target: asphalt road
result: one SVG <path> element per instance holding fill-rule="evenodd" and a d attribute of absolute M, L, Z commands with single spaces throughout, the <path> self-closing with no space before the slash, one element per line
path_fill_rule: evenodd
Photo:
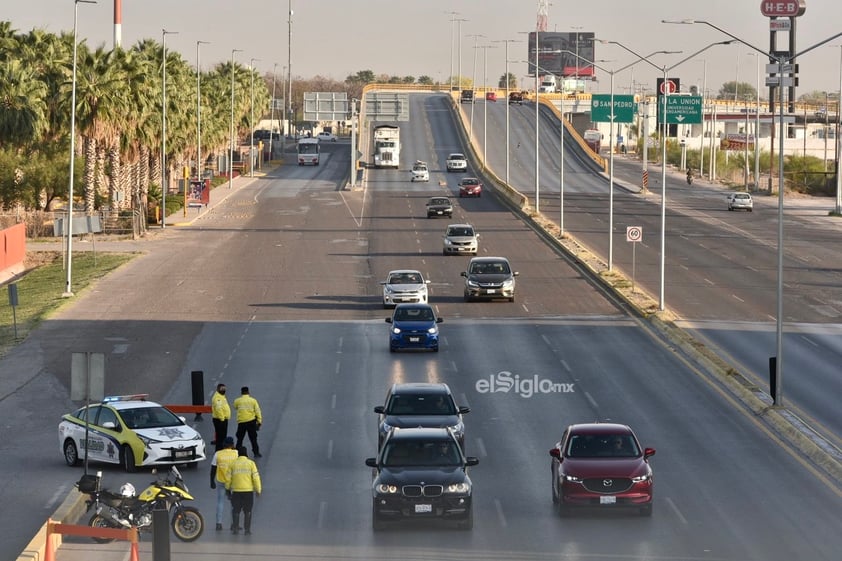
<path fill-rule="evenodd" d="M 482 234 L 481 253 L 508 255 L 520 273 L 517 302 L 463 303 L 459 274 L 467 258 L 441 256 L 441 236 L 447 221 L 425 218 L 424 203 L 431 194 L 454 190 L 459 174 L 444 174 L 441 156 L 460 144 L 444 108 L 432 105 L 411 107 L 411 119 L 431 135 L 419 141 L 407 137 L 403 160 L 438 161 L 429 184 L 409 184 L 407 171 L 373 170 L 367 191 L 340 192 L 348 148 L 337 144 L 319 168 L 288 167 L 240 188 L 207 216 L 156 241 L 153 250 L 108 277 L 36 333 L 0 365 L 0 372 L 21 367 L 34 375 L 5 394 L 0 406 L 10 434 L 32 436 L 4 441 L 3 504 L 35 505 L 1 518 L 4 545 L 40 525 L 53 497 L 79 477 L 80 470 L 64 467 L 54 433 L 58 416 L 73 405 L 67 400 L 70 351 L 89 350 L 107 353 L 108 393 L 148 392 L 163 402 L 188 402 L 190 370 L 204 370 L 208 395 L 217 379 L 233 388 L 248 384 L 266 412 L 261 437 L 263 488 L 250 541 L 210 530 L 195 544 L 172 543 L 177 558 L 322 559 L 470 559 L 577 559 L 836 560 L 842 542 L 837 530 L 842 493 L 729 397 L 728 393 L 624 313 L 613 301 L 490 197 L 460 201 L 454 221 L 471 221 Z M 482 461 L 471 473 L 475 484 L 476 526 L 472 532 L 457 532 L 435 525 L 421 525 L 375 534 L 370 529 L 370 471 L 362 462 L 376 447 L 374 407 L 392 381 L 446 381 L 472 410 L 467 419 L 467 448 Z M 567 423 L 607 418 L 633 425 L 644 445 L 655 447 L 656 503 L 652 519 L 611 512 L 587 512 L 562 521 L 552 512 L 548 452 Z M 389 354 L 378 281 L 396 266 L 420 268 L 432 279 L 431 300 L 444 318 L 439 354 Z M 481 393 L 475 383 L 501 372 L 573 385 L 570 392 L 545 394 L 520 391 Z M 214 494 L 207 486 L 207 465 L 186 475 L 206 520 L 212 520 Z M 141 486 L 151 478 L 147 472 L 130 476 L 106 468 L 106 483 L 113 487 L 128 479 Z M 92 560 L 95 550 L 63 549 L 59 561 Z M 196 424 L 209 437 L 208 420 Z"/>

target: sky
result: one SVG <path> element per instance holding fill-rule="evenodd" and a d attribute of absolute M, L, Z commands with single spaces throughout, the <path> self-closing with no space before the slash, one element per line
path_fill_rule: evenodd
<path fill-rule="evenodd" d="M 460 55 L 462 73 L 479 85 L 496 83 L 506 70 L 506 48 L 508 44 L 509 69 L 527 88 L 535 83 L 526 77 L 527 33 L 536 29 L 538 1 L 529 0 L 122 0 L 122 45 L 127 48 L 145 39 L 161 40 L 165 28 L 167 49 L 177 51 L 195 67 L 199 40 L 210 42 L 198 48 L 203 70 L 230 59 L 235 48 L 237 63 L 251 64 L 263 74 L 277 70 L 280 77 L 290 63 L 293 79 L 320 76 L 341 80 L 362 70 L 371 70 L 375 75 L 426 76 L 442 82 L 458 72 Z M 706 25 L 670 25 L 661 20 L 705 20 L 764 52 L 769 52 L 769 19 L 761 14 L 761 0 L 642 0 L 633 3 L 616 0 L 551 0 L 547 16 L 547 31 L 594 33 L 599 40 L 616 41 L 642 56 L 660 50 L 683 51 L 679 54 L 655 55 L 651 60 L 659 67 L 676 65 L 669 77 L 715 92 L 725 82 L 737 80 L 756 86 L 760 59 L 760 92 L 765 97 L 765 58 L 745 44 L 717 46 L 682 63 L 696 51 L 729 37 Z M 0 0 L 0 21 L 10 21 L 13 29 L 24 33 L 36 28 L 55 33 L 73 30 L 74 0 Z M 814 91 L 839 92 L 842 66 L 842 36 L 800 57 L 798 95 Z M 840 0 L 803 0 L 807 11 L 796 20 L 798 52 L 842 31 Z M 97 4 L 78 3 L 78 36 L 92 47 L 114 45 L 114 0 L 97 0 Z M 633 83 L 646 85 L 651 92 L 662 72 L 642 61 L 615 75 L 615 93 L 628 93 Z M 635 62 L 635 56 L 615 44 L 597 44 L 595 56 L 603 68 L 612 72 Z M 590 84 L 587 91 L 608 93 L 610 80 L 606 72 L 597 72 L 598 82 Z M 778 33 L 779 48 L 788 45 L 787 33 Z"/>

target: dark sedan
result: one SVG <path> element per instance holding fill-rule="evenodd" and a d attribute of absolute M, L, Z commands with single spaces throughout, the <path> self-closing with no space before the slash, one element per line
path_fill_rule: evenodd
<path fill-rule="evenodd" d="M 562 516 L 572 507 L 615 508 L 619 507 L 634 508 L 643 516 L 651 516 L 653 508 L 653 475 L 648 459 L 655 454 L 655 448 L 641 448 L 637 438 L 631 428 L 625 425 L 610 423 L 571 424 L 565 431 L 560 441 L 550 450 L 552 481 L 552 499 Z"/>

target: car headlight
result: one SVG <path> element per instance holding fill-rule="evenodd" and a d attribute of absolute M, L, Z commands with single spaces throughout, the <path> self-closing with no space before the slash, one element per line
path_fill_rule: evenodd
<path fill-rule="evenodd" d="M 633 483 L 640 483 L 648 481 L 651 479 L 651 475 L 648 474 L 640 476 L 635 477 L 631 478 Z"/>
<path fill-rule="evenodd" d="M 454 425 L 449 427 L 455 434 L 461 436 L 464 432 L 464 425 L 461 421 Z"/>
<path fill-rule="evenodd" d="M 393 427 L 387 423 L 385 422 L 384 421 L 381 425 L 381 432 L 386 433 L 388 433 Z"/>
<path fill-rule="evenodd" d="M 448 239 L 445 239 L 443 244 L 447 246 L 452 245 L 452 241 Z"/>
<path fill-rule="evenodd" d="M 466 282 L 467 286 L 474 288 L 476 288 L 479 286 L 477 282 L 473 280 L 469 279 Z"/>
<path fill-rule="evenodd" d="M 392 329 L 392 333 L 396 334 L 400 334 L 401 332 L 400 328 L 396 327 L 393 327 Z"/>
<path fill-rule="evenodd" d="M 445 493 L 468 493 L 471 488 L 470 484 L 466 482 L 462 482 L 460 483 L 455 483 L 447 485 L 444 490 Z"/>
<path fill-rule="evenodd" d="M 506 288 L 511 288 L 513 287 L 515 283 L 514 279 L 508 279 L 503 282 L 503 287 Z"/>
<path fill-rule="evenodd" d="M 582 482 L 582 478 L 566 474 L 564 477 L 565 481 L 575 483 L 580 483 Z"/>
<path fill-rule="evenodd" d="M 162 442 L 162 441 L 154 439 L 144 436 L 137 434 L 137 436 L 143 443 L 145 447 L 149 447 L 153 444 Z"/>
<path fill-rule="evenodd" d="M 436 334 L 438 332 L 438 328 L 435 326 L 431 326 L 433 327 L 428 328 L 427 332 L 432 335 Z"/>
<path fill-rule="evenodd" d="M 384 291 L 387 294 L 391 294 L 394 292 L 392 288 L 389 286 L 385 286 Z"/>
<path fill-rule="evenodd" d="M 386 484 L 377 484 L 375 490 L 380 494 L 394 494 L 398 492 L 398 488 L 396 485 Z"/>

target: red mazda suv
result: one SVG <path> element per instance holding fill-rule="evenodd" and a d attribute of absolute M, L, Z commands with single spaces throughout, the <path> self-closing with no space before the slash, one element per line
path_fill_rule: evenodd
<path fill-rule="evenodd" d="M 653 475 L 648 460 L 655 452 L 655 448 L 641 448 L 637 438 L 631 428 L 625 425 L 610 423 L 588 423 L 569 425 L 560 439 L 550 451 L 552 480 L 552 499 L 561 515 L 565 515 L 571 507 L 613 508 L 618 507 L 636 508 L 642 516 L 651 516 L 653 505 Z"/>

